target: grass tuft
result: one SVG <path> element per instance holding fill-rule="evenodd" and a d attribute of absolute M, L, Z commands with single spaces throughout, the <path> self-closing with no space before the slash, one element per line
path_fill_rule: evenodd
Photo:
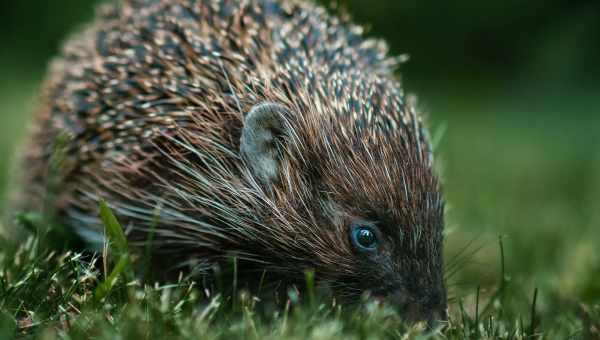
<path fill-rule="evenodd" d="M 448 323 L 433 330 L 427 330 L 424 324 L 406 325 L 393 308 L 367 299 L 354 306 L 342 306 L 316 288 L 314 272 L 305 273 L 306 291 L 290 290 L 283 305 L 278 307 L 243 289 L 238 282 L 207 294 L 200 283 L 187 276 L 171 283 L 140 283 L 135 280 L 133 269 L 137 258 L 130 255 L 123 229 L 104 201 L 99 208 L 105 226 L 109 251 L 101 257 L 66 251 L 56 251 L 36 232 L 12 252 L 4 248 L 0 252 L 0 339 L 20 338 L 69 339 L 155 338 L 194 339 L 200 337 L 209 339 L 513 339 L 564 338 L 597 332 L 600 315 L 599 308 L 582 305 L 577 308 L 563 310 L 560 314 L 552 313 L 552 301 L 547 301 L 544 309 L 538 303 L 540 292 L 536 287 L 528 311 L 511 302 L 517 295 L 512 284 L 506 286 L 507 268 L 501 263 L 502 272 L 496 289 L 489 295 L 483 287 L 476 288 L 473 311 L 467 297 L 459 298 L 454 306 Z M 234 257 L 231 281 L 237 282 L 236 262 Z M 504 263 L 503 242 L 500 237 L 500 261 Z M 103 260 L 111 270 L 102 270 L 99 261 Z M 529 325 L 524 325 L 523 318 L 529 319 Z"/>

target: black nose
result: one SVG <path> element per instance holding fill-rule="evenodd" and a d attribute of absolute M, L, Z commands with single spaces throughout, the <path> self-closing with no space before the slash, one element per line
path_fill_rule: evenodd
<path fill-rule="evenodd" d="M 426 322 L 429 328 L 434 328 L 448 320 L 447 310 L 445 302 L 438 298 L 433 296 L 419 298 L 410 295 L 403 291 L 398 291 L 390 295 L 390 298 L 397 307 L 401 315 L 409 322 Z"/>

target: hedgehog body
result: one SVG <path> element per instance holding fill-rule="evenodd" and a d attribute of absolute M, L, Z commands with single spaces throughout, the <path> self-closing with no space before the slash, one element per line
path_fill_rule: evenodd
<path fill-rule="evenodd" d="M 126 0 L 121 5 L 102 7 L 94 24 L 68 42 L 61 56 L 54 61 L 34 123 L 24 162 L 27 167 L 22 204 L 29 209 L 54 209 L 62 221 L 90 242 L 102 241 L 102 224 L 98 216 L 98 201 L 106 200 L 125 227 L 131 245 L 143 247 L 152 231 L 152 250 L 175 265 L 191 261 L 208 267 L 233 254 L 250 263 L 288 277 L 303 277 L 302 271 L 312 269 L 321 281 L 330 283 L 337 295 L 353 298 L 365 291 L 395 301 L 411 319 L 431 319 L 444 314 L 446 304 L 442 254 L 443 200 L 432 166 L 431 152 L 420 117 L 392 75 L 398 60 L 388 57 L 384 42 L 363 38 L 361 28 L 328 13 L 322 8 L 304 1 L 238 0 Z M 56 189 L 48 193 L 53 154 L 62 135 L 66 136 Z"/>

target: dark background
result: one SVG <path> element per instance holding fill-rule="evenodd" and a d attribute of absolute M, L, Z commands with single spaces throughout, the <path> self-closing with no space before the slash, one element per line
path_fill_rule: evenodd
<path fill-rule="evenodd" d="M 582 1 L 515 0 L 442 2 L 434 0 L 373 0 L 343 0 L 338 3 L 350 12 L 357 22 L 367 24 L 372 35 L 386 38 L 395 53 L 408 53 L 412 58 L 410 63 L 404 66 L 404 78 L 418 90 L 427 89 L 442 91 L 450 84 L 469 85 L 504 91 L 553 91 L 598 89 L 600 75 L 600 2 L 592 0 Z M 0 6 L 0 37 L 3 43 L 0 59 L 20 72 L 38 73 L 42 71 L 49 57 L 56 53 L 58 44 L 77 25 L 91 18 L 95 1 L 75 0 L 29 0 L 11 1 L 3 0 Z"/>
<path fill-rule="evenodd" d="M 600 1 L 499 0 L 495 1 L 470 0 L 450 2 L 427 0 L 347 0 L 340 3 L 358 22 L 369 26 L 369 35 L 387 39 L 394 54 L 407 53 L 412 58 L 401 67 L 402 80 L 408 91 L 418 94 L 422 108 L 428 115 L 433 136 L 442 136 L 437 149 L 437 163 L 443 178 L 448 205 L 447 232 L 447 257 L 450 261 L 467 244 L 467 258 L 451 281 L 453 290 L 461 294 L 471 294 L 477 285 L 487 288 L 499 281 L 497 236 L 503 235 L 514 298 L 528 304 L 534 287 L 539 287 L 541 307 L 560 296 L 586 301 L 600 301 L 600 207 Z M 62 40 L 93 16 L 94 1 L 72 0 L 2 0 L 0 7 L 0 153 L 0 183 L 11 184 L 10 173 L 24 170 L 16 167 L 9 171 L 8 165 L 34 107 L 38 84 L 43 77 L 48 60 L 57 53 Z"/>

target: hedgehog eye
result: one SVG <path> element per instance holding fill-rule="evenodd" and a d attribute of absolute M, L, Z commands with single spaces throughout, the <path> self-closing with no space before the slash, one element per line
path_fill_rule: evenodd
<path fill-rule="evenodd" d="M 358 225 L 353 228 L 351 235 L 351 239 L 354 246 L 361 250 L 372 251 L 376 249 L 379 242 L 376 231 L 375 231 L 374 227 L 367 225 Z"/>

